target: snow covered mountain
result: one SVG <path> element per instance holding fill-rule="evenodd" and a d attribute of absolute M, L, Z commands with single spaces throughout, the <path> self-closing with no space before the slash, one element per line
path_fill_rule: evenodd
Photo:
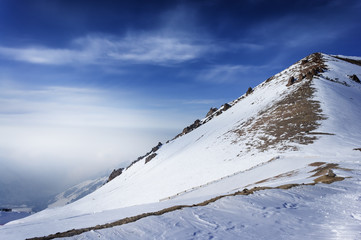
<path fill-rule="evenodd" d="M 93 192 L 100 187 L 106 182 L 107 178 L 108 177 L 102 177 L 97 179 L 89 180 L 85 181 L 76 185 L 57 195 L 52 199 L 49 202 L 49 203 L 48 207 L 51 208 L 63 206 L 73 202 Z"/>
<path fill-rule="evenodd" d="M 232 238 L 242 236 L 246 239 L 290 239 L 286 235 L 296 239 L 308 234 L 317 240 L 325 236 L 355 239 L 360 236 L 361 212 L 358 207 L 361 196 L 360 184 L 361 136 L 361 83 L 361 58 L 329 55 L 317 53 L 308 56 L 231 102 L 209 112 L 206 118 L 196 121 L 171 141 L 153 148 L 151 152 L 137 160 L 117 177 L 86 197 L 63 207 L 48 209 L 23 219 L 11 222 L 0 228 L 0 239 L 20 239 L 45 236 L 60 232 L 45 239 L 68 236 L 75 239 L 152 238 L 195 238 L 203 239 L 207 237 Z M 341 230 L 335 232 L 335 223 L 326 219 L 330 211 L 334 217 L 342 217 Z M 317 225 L 319 221 L 327 221 L 324 225 Z M 267 228 L 275 234 L 270 236 Z M 272 215 L 273 222 L 266 218 Z M 320 183 L 334 183 L 331 185 L 324 185 Z M 315 211 L 322 207 L 323 211 Z"/>

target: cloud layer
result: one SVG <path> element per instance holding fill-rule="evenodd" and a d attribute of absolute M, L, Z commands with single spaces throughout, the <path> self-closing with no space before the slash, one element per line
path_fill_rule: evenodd
<path fill-rule="evenodd" d="M 179 121 L 174 121 L 175 112 L 168 112 L 169 117 L 155 109 L 143 109 L 137 106 L 136 96 L 133 102 L 118 91 L 113 96 L 111 91 L 106 91 L 88 88 L 60 87 L 56 86 L 32 89 L 19 86 L 15 88 L 5 84 L 1 84 L 0 93 L 0 151 L 0 158 L 4 163 L 8 162 L 12 169 L 27 171 L 41 175 L 54 170 L 67 174 L 68 180 L 73 182 L 96 173 L 109 171 L 109 168 L 126 164 L 145 152 L 159 141 L 164 141 L 172 137 L 177 130 L 181 128 L 184 120 L 182 116 L 178 116 Z"/>
<path fill-rule="evenodd" d="M 22 47 L 18 48 L 0 47 L 0 55 L 6 58 L 14 60 L 37 64 L 61 65 L 70 64 L 102 64 L 106 63 L 121 64 L 132 64 L 136 63 L 165 65 L 184 62 L 204 57 L 205 55 L 216 51 L 217 47 L 206 41 L 189 36 L 184 36 L 160 33 L 151 33 L 141 34 L 128 34 L 122 38 L 111 36 L 88 36 L 73 40 L 70 47 L 65 49 L 57 49 L 42 47 Z"/>

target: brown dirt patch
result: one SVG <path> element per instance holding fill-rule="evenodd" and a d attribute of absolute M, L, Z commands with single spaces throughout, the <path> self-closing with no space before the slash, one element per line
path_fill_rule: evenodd
<path fill-rule="evenodd" d="M 299 184 L 286 184 L 284 185 L 282 185 L 275 188 L 277 189 L 288 189 L 301 185 Z"/>
<path fill-rule="evenodd" d="M 253 184 L 259 184 L 267 182 L 276 180 L 282 178 L 287 177 L 291 177 L 297 174 L 299 172 L 294 170 L 295 171 L 291 171 L 281 174 L 280 174 L 276 176 L 264 179 Z"/>
<path fill-rule="evenodd" d="M 309 172 L 311 173 L 316 172 L 310 177 L 314 177 L 324 175 L 328 173 L 330 169 L 334 169 L 338 168 L 338 164 L 332 163 L 327 163 L 329 164 L 319 166 L 319 167 Z"/>
<path fill-rule="evenodd" d="M 321 132 L 310 132 L 307 134 L 314 135 L 336 135 L 332 133 Z"/>
<path fill-rule="evenodd" d="M 336 58 L 350 63 L 361 66 L 361 60 L 356 60 L 342 57 L 336 56 L 332 56 Z"/>
<path fill-rule="evenodd" d="M 315 179 L 314 180 L 315 183 L 321 183 L 330 184 L 337 181 L 341 181 L 345 179 L 344 177 L 340 177 L 334 176 L 336 177 L 331 177 L 326 175 L 322 175 L 324 176 L 321 176 Z"/>
<path fill-rule="evenodd" d="M 324 162 L 315 162 L 308 165 L 310 166 L 317 167 L 322 165 L 326 163 Z"/>
<path fill-rule="evenodd" d="M 297 150 L 293 143 L 296 143 L 305 145 L 313 143 L 317 138 L 314 134 L 309 134 L 320 126 L 319 120 L 327 119 L 322 115 L 319 101 L 312 100 L 315 90 L 311 85 L 311 81 L 306 81 L 301 85 L 291 94 L 290 94 L 269 108 L 259 113 L 257 118 L 251 118 L 246 121 L 241 123 L 237 128 L 231 131 L 238 137 L 232 142 L 235 144 L 239 142 L 245 142 L 248 151 L 255 148 L 261 151 L 265 151 L 271 148 L 277 147 L 281 150 Z M 263 135 L 258 135 L 261 131 Z"/>
<path fill-rule="evenodd" d="M 310 172 L 310 173 L 314 173 L 311 177 L 321 176 L 322 175 L 326 175 L 328 174 L 330 170 L 334 169 L 338 169 L 346 171 L 351 171 L 351 169 L 339 167 L 339 164 L 333 163 L 326 163 L 328 164 L 323 164 L 319 165 L 319 167 L 311 171 Z M 319 163 L 321 163 L 320 161 Z"/>

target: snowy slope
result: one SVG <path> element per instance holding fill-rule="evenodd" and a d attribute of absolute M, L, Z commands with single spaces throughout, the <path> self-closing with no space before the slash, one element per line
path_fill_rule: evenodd
<path fill-rule="evenodd" d="M 252 195 L 228 197 L 202 207 L 185 208 L 181 211 L 173 211 L 157 217 L 148 217 L 132 223 L 102 230 L 90 231 L 74 237 L 65 239 L 87 240 L 128 239 L 263 239 L 267 240 L 274 239 L 338 239 L 343 240 L 348 239 L 353 240 L 361 238 L 361 208 L 359 208 L 361 199 L 360 176 L 360 167 L 351 174 L 357 181 L 349 179 L 329 185 L 323 184 L 312 186 L 305 186 L 297 187 L 287 190 L 267 190 L 258 192 Z"/>
<path fill-rule="evenodd" d="M 88 180 L 76 185 L 57 195 L 52 199 L 49 202 L 49 203 L 48 207 L 51 208 L 63 206 L 73 202 L 93 192 L 100 187 L 106 182 L 107 178 L 108 177 L 104 177 L 95 179 L 91 180 Z"/>
<path fill-rule="evenodd" d="M 333 169 L 336 174 L 346 177 L 353 173 L 341 169 L 347 165 L 350 169 L 359 169 L 361 152 L 352 149 L 361 148 L 361 125 L 357 123 L 361 117 L 361 84 L 352 80 L 349 76 L 355 75 L 361 77 L 361 66 L 327 55 L 314 54 L 298 62 L 255 88 L 253 92 L 229 103 L 232 107 L 220 114 L 215 113 L 212 117 L 201 120 L 202 125 L 192 131 L 169 142 L 156 151 L 156 156 L 146 163 L 146 157 L 135 163 L 120 175 L 93 193 L 73 203 L 60 208 L 48 209 L 24 219 L 12 222 L 0 228 L 0 238 L 13 239 L 21 239 L 28 237 L 42 236 L 75 228 L 89 227 L 114 221 L 123 218 L 182 204 L 194 204 L 219 195 L 230 193 L 255 186 L 277 186 L 293 183 L 311 183 L 317 178 L 312 171 L 318 166 L 324 166 L 328 163 L 341 164 Z M 361 179 L 354 173 L 350 185 Z M 243 196 L 228 200 L 237 202 Z M 113 229 L 107 229 L 105 234 L 112 234 Z M 264 200 L 272 201 L 272 195 Z M 305 193 L 305 200 L 310 197 Z"/>

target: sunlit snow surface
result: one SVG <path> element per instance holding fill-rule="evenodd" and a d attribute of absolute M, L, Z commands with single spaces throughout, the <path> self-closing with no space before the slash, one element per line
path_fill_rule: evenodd
<path fill-rule="evenodd" d="M 319 135 L 317 140 L 311 145 L 297 145 L 298 151 L 280 151 L 275 145 L 273 149 L 262 152 L 256 149 L 245 151 L 246 146 L 245 142 L 235 142 L 236 136 L 230 132 L 244 122 L 289 94 L 303 82 L 286 87 L 290 74 L 298 69 L 300 62 L 279 74 L 270 82 L 256 87 L 253 93 L 238 102 L 231 108 L 195 130 L 161 147 L 157 152 L 157 156 L 146 164 L 141 160 L 110 182 L 93 193 L 73 203 L 60 208 L 47 209 L 24 219 L 12 222 L 0 228 L 0 239 L 21 239 L 38 236 L 43 236 L 76 228 L 91 227 L 147 212 L 157 211 L 175 205 L 199 203 L 212 197 L 256 186 L 276 186 L 292 183 L 311 183 L 315 177 L 310 177 L 314 168 L 308 165 L 315 162 L 338 163 L 340 167 L 352 169 L 349 171 L 335 169 L 337 176 L 352 177 L 330 185 L 302 186 L 287 190 L 264 190 L 248 196 L 227 197 L 205 207 L 187 208 L 155 217 L 147 217 L 136 222 L 113 228 L 86 233 L 72 238 L 77 239 L 140 239 L 212 239 L 301 239 L 360 239 L 361 223 L 361 181 L 360 170 L 361 152 L 352 149 L 361 147 L 361 84 L 352 81 L 348 76 L 354 74 L 361 76 L 361 67 L 324 54 L 328 71 L 313 79 L 312 85 L 316 90 L 314 99 L 319 101 L 326 120 L 322 120 L 317 132 L 327 133 L 335 135 Z M 290 172 L 294 173 L 258 183 L 257 182 Z M 333 82 L 325 78 L 337 80 Z"/>
<path fill-rule="evenodd" d="M 359 179 L 350 179 L 330 185 L 322 184 L 314 186 L 302 186 L 287 190 L 268 190 L 258 192 L 252 195 L 228 197 L 203 207 L 186 208 L 180 211 L 169 212 L 161 216 L 143 218 L 136 222 L 108 229 L 88 232 L 72 238 L 77 240 L 86 239 L 276 239 L 361 239 L 361 193 L 360 168 L 351 174 Z"/>

